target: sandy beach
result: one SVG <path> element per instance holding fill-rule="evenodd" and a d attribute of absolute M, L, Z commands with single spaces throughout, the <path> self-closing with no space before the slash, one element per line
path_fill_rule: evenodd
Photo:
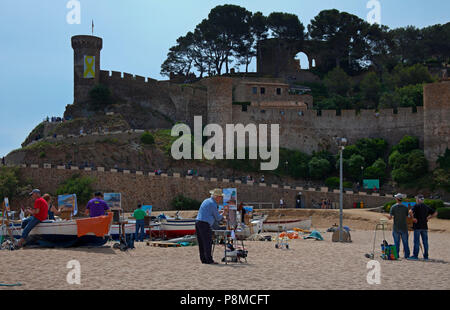
<path fill-rule="evenodd" d="M 324 241 L 298 239 L 289 241 L 290 250 L 275 249 L 275 242 L 261 241 L 245 241 L 245 245 L 249 252 L 247 264 L 234 264 L 204 265 L 200 263 L 197 246 L 170 248 L 151 247 L 143 243 L 135 243 L 136 249 L 126 252 L 122 252 L 112 248 L 112 243 L 108 243 L 106 247 L 97 248 L 47 249 L 23 249 L 15 251 L 0 251 L 0 283 L 22 283 L 22 287 L 1 287 L 0 290 L 44 289 L 55 290 L 64 289 L 75 290 L 79 289 L 132 290 L 138 289 L 163 290 L 208 290 L 213 289 L 236 290 L 259 290 L 338 289 L 387 290 L 406 289 L 445 290 L 450 289 L 450 223 L 434 218 L 430 224 L 431 231 L 429 235 L 431 261 L 385 261 L 379 258 L 382 233 L 378 231 L 376 247 L 377 259 L 381 268 L 381 284 L 367 284 L 368 260 L 364 255 L 372 251 L 374 234 L 369 212 L 359 212 L 355 217 L 360 219 L 344 222 L 352 228 L 352 243 L 331 243 L 331 233 L 325 232 L 331 222 L 336 221 L 336 214 L 329 219 L 312 221 L 324 237 Z M 66 278 L 69 271 L 66 264 L 72 260 L 78 260 L 81 265 L 81 284 L 68 284 Z M 223 246 L 217 246 L 214 252 L 214 259 L 219 262 L 223 256 Z M 387 242 L 393 243 L 391 231 L 386 231 Z M 374 214 L 373 221 L 380 218 L 380 214 Z M 410 247 L 412 248 L 413 237 L 410 233 Z M 352 212 L 346 212 L 346 217 L 352 216 Z M 263 233 L 263 235 L 276 235 L 273 233 Z M 433 227 L 439 227 L 436 232 Z"/>

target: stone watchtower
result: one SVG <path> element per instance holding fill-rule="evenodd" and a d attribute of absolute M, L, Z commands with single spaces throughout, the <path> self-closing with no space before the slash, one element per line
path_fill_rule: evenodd
<path fill-rule="evenodd" d="M 86 35 L 78 35 L 71 38 L 72 47 L 74 50 L 74 103 L 81 103 L 87 101 L 89 98 L 89 92 L 94 86 L 99 84 L 100 78 L 100 52 L 102 48 L 102 39 L 98 37 Z"/>
<path fill-rule="evenodd" d="M 425 154 L 430 163 L 430 168 L 433 169 L 436 167 L 436 161 L 438 157 L 444 154 L 447 148 L 450 148 L 450 80 L 424 85 L 424 148 Z"/>
<path fill-rule="evenodd" d="M 233 79 L 228 77 L 212 77 L 207 79 L 207 124 L 219 124 L 225 131 L 225 124 L 232 124 L 232 117 Z"/>

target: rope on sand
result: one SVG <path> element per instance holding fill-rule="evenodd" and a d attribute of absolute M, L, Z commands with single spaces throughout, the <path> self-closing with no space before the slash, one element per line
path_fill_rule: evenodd
<path fill-rule="evenodd" d="M 0 286 L 9 287 L 18 286 L 22 286 L 22 285 L 21 283 L 11 284 L 6 284 L 0 283 Z"/>

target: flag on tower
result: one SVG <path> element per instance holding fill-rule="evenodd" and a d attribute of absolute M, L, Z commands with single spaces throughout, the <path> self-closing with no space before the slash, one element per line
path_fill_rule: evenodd
<path fill-rule="evenodd" d="M 92 19 L 92 34 L 93 36 L 94 28 L 94 23 Z"/>

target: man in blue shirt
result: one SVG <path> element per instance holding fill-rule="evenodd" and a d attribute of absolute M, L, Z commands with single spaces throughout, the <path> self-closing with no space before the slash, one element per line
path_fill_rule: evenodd
<path fill-rule="evenodd" d="M 212 250 L 212 227 L 216 221 L 218 222 L 222 220 L 225 214 L 219 213 L 218 208 L 219 204 L 221 203 L 223 198 L 223 194 L 221 189 L 215 189 L 210 191 L 211 197 L 204 200 L 200 207 L 196 220 L 196 231 L 199 248 L 200 259 L 203 264 L 218 264 L 213 261 L 211 252 Z"/>

